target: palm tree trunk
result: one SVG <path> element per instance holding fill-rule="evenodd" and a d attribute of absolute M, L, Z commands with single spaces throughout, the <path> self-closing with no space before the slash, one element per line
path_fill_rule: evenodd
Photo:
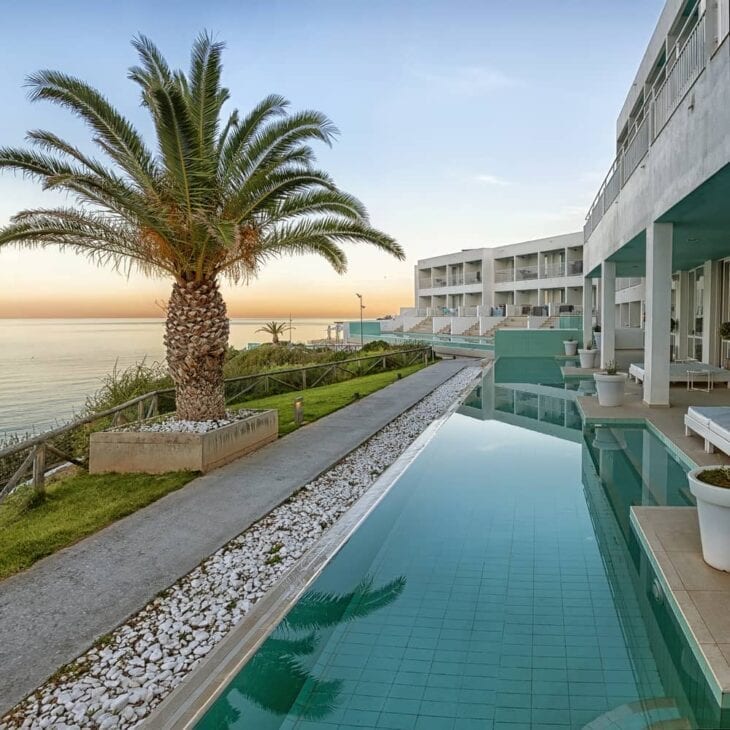
<path fill-rule="evenodd" d="M 225 303 L 215 279 L 174 284 L 168 307 L 164 341 L 167 351 L 168 367 L 176 387 L 176 409 L 178 418 L 185 420 L 203 421 L 225 418 L 223 367 L 228 342 L 229 324 Z"/>

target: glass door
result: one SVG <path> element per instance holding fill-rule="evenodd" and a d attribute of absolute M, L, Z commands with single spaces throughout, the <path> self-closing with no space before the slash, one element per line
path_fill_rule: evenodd
<path fill-rule="evenodd" d="M 722 263 L 721 298 L 721 323 L 730 322 L 730 259 L 725 259 Z M 721 366 L 726 368 L 730 367 L 730 338 L 721 337 Z"/>
<path fill-rule="evenodd" d="M 700 267 L 688 272 L 688 289 L 689 299 L 687 311 L 689 316 L 688 353 L 689 358 L 700 361 L 702 360 L 702 341 L 704 318 L 703 308 L 704 302 L 704 268 Z"/>

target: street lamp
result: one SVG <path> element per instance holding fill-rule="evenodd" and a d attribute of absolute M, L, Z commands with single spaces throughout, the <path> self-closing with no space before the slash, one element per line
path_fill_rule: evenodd
<path fill-rule="evenodd" d="M 360 330 L 361 350 L 364 345 L 363 320 L 363 310 L 365 309 L 365 305 L 363 303 L 363 298 L 361 294 L 355 293 L 359 300 L 360 316 Z"/>

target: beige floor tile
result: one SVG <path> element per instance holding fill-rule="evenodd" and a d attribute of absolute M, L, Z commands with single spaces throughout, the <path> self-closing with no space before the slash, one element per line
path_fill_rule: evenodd
<path fill-rule="evenodd" d="M 715 642 L 719 644 L 730 644 L 730 591 L 690 591 L 689 596 L 696 607 L 706 626 L 710 631 Z"/>

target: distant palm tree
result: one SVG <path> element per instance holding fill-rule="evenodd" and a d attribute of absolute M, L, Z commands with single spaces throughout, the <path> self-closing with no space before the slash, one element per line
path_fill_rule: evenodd
<path fill-rule="evenodd" d="M 235 282 L 247 282 L 273 257 L 314 253 L 323 256 L 340 274 L 347 269 L 342 242 L 366 242 L 402 259 L 403 249 L 389 236 L 371 227 L 362 203 L 340 190 L 326 173 L 316 168 L 310 141 L 332 142 L 337 130 L 323 114 L 313 111 L 289 113 L 286 99 L 271 94 L 246 114 L 222 112 L 230 93 L 221 84 L 223 45 L 202 34 L 193 44 L 189 74 L 171 69 L 157 48 L 144 36 L 133 40 L 141 62 L 128 75 L 141 88 L 141 104 L 150 115 L 155 133 L 155 150 L 148 148 L 139 132 L 99 92 L 81 80 L 56 71 L 43 70 L 28 78 L 31 100 L 49 100 L 71 111 L 86 123 L 103 158 L 95 158 L 51 132 L 38 129 L 27 134 L 35 149 L 0 148 L 0 166 L 40 180 L 44 188 L 71 194 L 77 206 L 23 210 L 0 233 L 0 249 L 3 245 L 54 246 L 84 254 L 96 263 L 174 279 L 166 317 L 165 341 L 168 367 L 175 384 L 178 416 L 193 420 L 217 419 L 224 415 L 223 368 L 229 333 L 227 311 L 218 286 L 221 275 Z"/>
<path fill-rule="evenodd" d="M 268 322 L 260 328 L 255 331 L 258 332 L 263 332 L 272 336 L 272 344 L 277 345 L 280 343 L 279 336 L 283 334 L 291 328 L 287 324 L 273 321 Z"/>

